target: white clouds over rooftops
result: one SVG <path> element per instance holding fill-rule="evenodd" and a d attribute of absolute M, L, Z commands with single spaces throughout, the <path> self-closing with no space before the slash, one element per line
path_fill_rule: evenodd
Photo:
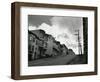
<path fill-rule="evenodd" d="M 35 30 L 40 29 L 44 30 L 47 34 L 51 34 L 58 42 L 59 40 L 61 44 L 65 44 L 68 48 L 74 49 L 73 50 L 77 55 L 78 51 L 77 42 L 77 37 L 73 34 L 75 34 L 75 30 L 79 29 L 80 31 L 81 42 L 83 45 L 83 24 L 82 17 L 53 17 L 49 18 L 51 25 L 47 24 L 49 23 L 43 22 L 39 25 L 37 27 L 34 23 L 34 25 L 30 25 L 29 23 L 29 30 Z M 39 18 L 38 19 L 39 21 Z"/>

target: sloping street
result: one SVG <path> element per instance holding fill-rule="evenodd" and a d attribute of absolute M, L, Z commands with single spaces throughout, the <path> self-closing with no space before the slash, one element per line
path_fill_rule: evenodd
<path fill-rule="evenodd" d="M 73 59 L 74 59 L 78 56 L 76 55 L 60 55 L 62 56 L 57 56 L 53 57 L 40 59 L 31 61 L 30 60 L 28 65 L 31 66 L 41 66 L 54 65 L 64 65 L 69 64 L 69 61 L 71 63 Z"/>

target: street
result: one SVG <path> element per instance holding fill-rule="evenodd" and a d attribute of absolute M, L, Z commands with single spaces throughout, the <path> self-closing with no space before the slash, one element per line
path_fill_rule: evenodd
<path fill-rule="evenodd" d="M 40 59 L 31 61 L 29 61 L 28 65 L 31 66 L 42 66 L 55 65 L 66 65 L 71 63 L 73 59 L 74 59 L 78 56 L 76 55 L 62 55 L 58 56 L 52 57 Z"/>

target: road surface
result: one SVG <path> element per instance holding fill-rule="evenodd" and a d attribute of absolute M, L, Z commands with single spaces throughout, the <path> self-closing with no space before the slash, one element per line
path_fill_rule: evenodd
<path fill-rule="evenodd" d="M 29 66 L 42 66 L 55 65 L 65 65 L 70 63 L 68 62 L 70 62 L 78 56 L 76 55 L 60 55 L 62 56 L 58 56 L 46 58 L 36 60 L 30 61 L 28 63 Z"/>

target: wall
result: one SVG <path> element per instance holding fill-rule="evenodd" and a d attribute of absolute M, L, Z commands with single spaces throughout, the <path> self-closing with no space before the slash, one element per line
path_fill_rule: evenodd
<path fill-rule="evenodd" d="M 15 0 L 0 0 L 0 82 L 17 82 L 14 80 L 10 79 L 10 73 L 11 67 L 10 69 L 11 63 L 11 3 L 12 1 L 14 2 Z M 16 0 L 17 1 L 23 1 L 28 2 L 28 1 L 32 2 L 45 3 L 50 3 L 61 4 L 76 5 L 83 5 L 94 6 L 98 6 L 99 10 L 98 17 L 98 22 L 100 22 L 100 0 Z M 99 75 L 95 76 L 96 75 L 92 76 L 87 76 L 71 77 L 58 78 L 46 79 L 30 80 L 28 81 L 31 82 L 41 82 L 39 81 L 44 82 L 48 82 L 57 81 L 61 82 L 60 81 L 64 82 L 68 81 L 66 82 L 83 82 L 87 81 L 85 82 L 91 81 L 100 82 L 100 71 L 99 71 Z M 98 34 L 99 32 L 98 36 L 99 34 L 100 36 L 100 29 L 98 27 Z M 27 80 L 23 80 L 22 82 L 27 82 Z M 99 45 L 98 48 L 99 50 L 100 46 L 100 43 L 97 45 Z M 98 42 L 100 42 L 100 37 L 99 39 L 98 37 Z M 98 53 L 99 55 L 100 53 L 100 49 Z M 100 56 L 100 54 L 98 57 L 99 60 Z M 99 69 L 100 69 L 100 64 L 99 65 Z M 99 27 L 100 26 L 100 25 L 98 26 Z M 100 62 L 100 60 L 98 61 Z"/>

